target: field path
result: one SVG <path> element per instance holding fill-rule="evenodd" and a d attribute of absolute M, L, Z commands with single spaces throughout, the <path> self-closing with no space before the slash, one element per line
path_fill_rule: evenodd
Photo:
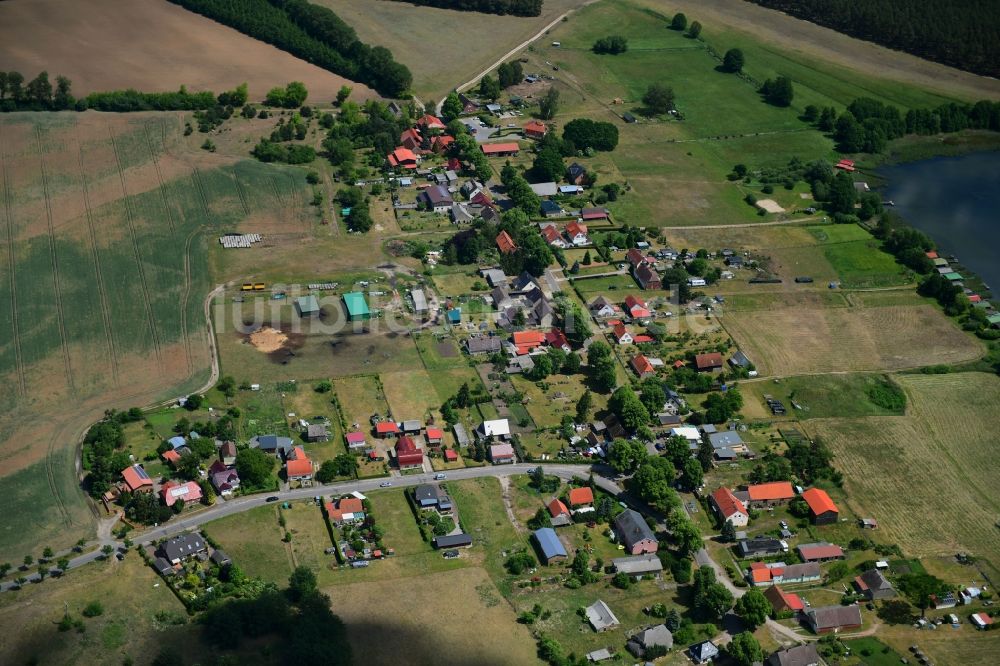
<path fill-rule="evenodd" d="M 193 241 L 200 231 L 200 228 L 196 228 L 186 237 L 183 255 L 183 263 L 184 287 L 180 311 L 181 312 L 182 336 L 186 354 L 188 371 L 189 373 L 193 371 L 194 361 L 188 331 L 187 309 L 191 291 L 191 279 L 192 275 L 191 264 L 191 246 Z"/>
<path fill-rule="evenodd" d="M 13 218 L 10 201 L 11 192 L 8 169 L 4 150 L 3 135 L 3 124 L 0 122 L 0 167 L 2 171 L 3 199 L 9 270 L 9 285 L 11 297 L 12 344 L 14 352 L 17 381 L 17 389 L 21 396 L 25 397 L 27 393 L 21 348 L 17 312 Z"/>
<path fill-rule="evenodd" d="M 39 127 L 35 125 L 35 132 L 36 148 L 38 154 L 48 233 L 50 254 L 53 272 L 54 299 L 57 312 L 57 319 L 60 335 L 67 382 L 71 391 L 75 391 L 75 386 L 68 344 L 68 337 L 65 324 L 65 319 L 61 295 L 59 265 L 56 247 L 56 241 L 51 202 L 48 185 L 48 177 L 46 171 Z"/>
<path fill-rule="evenodd" d="M 119 367 L 117 349 L 114 337 L 114 332 L 108 296 L 99 256 L 97 237 L 87 181 L 82 142 L 78 141 L 78 163 L 80 171 L 80 177 L 81 189 L 85 206 L 85 213 L 89 234 L 94 264 L 102 318 L 109 350 L 109 358 L 114 384 L 119 387 Z"/>
<path fill-rule="evenodd" d="M 131 200 L 128 193 L 121 159 L 112 129 L 109 124 L 108 133 L 116 160 L 117 168 L 122 188 L 126 222 L 131 240 L 142 292 L 143 304 L 148 322 L 157 363 L 162 367 L 162 361 L 159 337 L 152 311 L 148 286 L 144 270 L 135 227 L 135 223 Z"/>

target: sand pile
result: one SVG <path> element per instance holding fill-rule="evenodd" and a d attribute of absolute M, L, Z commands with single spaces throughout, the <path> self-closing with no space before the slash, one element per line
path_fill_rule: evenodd
<path fill-rule="evenodd" d="M 265 326 L 249 334 L 249 339 L 251 344 L 258 350 L 265 353 L 269 353 L 281 349 L 288 340 L 288 336 L 281 331 Z"/>

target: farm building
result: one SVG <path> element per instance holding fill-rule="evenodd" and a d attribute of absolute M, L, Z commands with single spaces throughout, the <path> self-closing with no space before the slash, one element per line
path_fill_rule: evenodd
<path fill-rule="evenodd" d="M 748 580 L 756 586 L 761 587 L 784 583 L 791 584 L 811 582 L 820 580 L 821 574 L 820 565 L 816 563 L 807 563 L 788 565 L 779 562 L 769 565 L 762 562 L 752 562 L 749 569 Z"/>
<path fill-rule="evenodd" d="M 432 544 L 435 549 L 449 548 L 468 547 L 472 545 L 472 537 L 465 533 L 433 537 Z"/>
<path fill-rule="evenodd" d="M 555 532 L 552 528 L 542 528 L 533 532 L 533 537 L 538 547 L 541 558 L 545 564 L 560 560 L 565 560 L 568 556 L 566 551 Z"/>
<path fill-rule="evenodd" d="M 635 267 L 633 273 L 635 278 L 639 283 L 643 290 L 657 290 L 662 288 L 662 281 L 658 273 L 647 263 L 642 263 Z"/>
<path fill-rule="evenodd" d="M 320 307 L 317 298 L 313 295 L 306 295 L 296 299 L 296 308 L 300 317 L 305 318 L 318 316 L 320 313 Z"/>
<path fill-rule="evenodd" d="M 795 493 L 791 483 L 786 481 L 781 481 L 754 485 L 750 485 L 747 490 L 751 506 L 758 507 L 766 507 L 773 506 L 788 501 L 794 497 Z"/>
<path fill-rule="evenodd" d="M 818 525 L 834 523 L 838 520 L 839 510 L 826 492 L 818 488 L 810 488 L 803 493 L 802 497 L 808 504 L 813 523 Z"/>
<path fill-rule="evenodd" d="M 646 553 L 655 553 L 658 548 L 658 542 L 652 530 L 647 524 L 644 518 L 637 512 L 631 509 L 626 509 L 614 519 L 614 530 L 619 542 L 625 546 L 626 551 L 634 555 Z"/>
<path fill-rule="evenodd" d="M 498 157 L 517 156 L 520 149 L 519 145 L 515 142 L 500 143 L 486 144 L 481 145 L 482 152 L 489 157 Z"/>
<path fill-rule="evenodd" d="M 600 632 L 616 627 L 620 624 L 618 619 L 607 604 L 601 600 L 598 600 L 584 610 L 589 623 L 595 631 Z"/>
<path fill-rule="evenodd" d="M 606 208 L 600 207 L 586 207 L 581 209 L 580 214 L 581 219 L 585 221 L 607 220 L 609 217 L 609 212 Z"/>
<path fill-rule="evenodd" d="M 760 536 L 739 541 L 736 548 L 738 555 L 742 558 L 776 555 L 787 551 L 787 545 L 777 538 L 764 536 Z"/>
<path fill-rule="evenodd" d="M 252 437 L 249 444 L 251 448 L 258 448 L 267 453 L 283 457 L 287 456 L 292 451 L 293 445 L 292 440 L 288 437 L 272 435 L 261 435 Z"/>
<path fill-rule="evenodd" d="M 854 585 L 858 592 L 870 600 L 893 598 L 896 594 L 892 585 L 878 569 L 870 569 L 854 579 Z"/>
<path fill-rule="evenodd" d="M 844 629 L 859 628 L 862 624 L 860 608 L 856 605 L 843 606 L 837 605 L 811 609 L 806 614 L 806 622 L 812 631 L 818 634 L 837 632 Z"/>
<path fill-rule="evenodd" d="M 542 139 L 548 131 L 546 125 L 540 121 L 534 119 L 524 124 L 524 132 L 526 137 L 533 139 Z"/>
<path fill-rule="evenodd" d="M 347 309 L 348 319 L 352 321 L 367 320 L 372 316 L 367 302 L 363 294 L 359 292 L 350 292 L 343 295 L 343 300 Z"/>
<path fill-rule="evenodd" d="M 418 203 L 423 204 L 425 208 L 436 213 L 445 214 L 449 212 L 454 202 L 452 197 L 446 186 L 441 185 L 433 185 L 422 192 L 417 196 Z"/>
<path fill-rule="evenodd" d="M 660 647 L 670 650 L 673 646 L 673 639 L 672 632 L 667 628 L 665 624 L 661 624 L 636 633 L 626 644 L 626 649 L 632 654 L 638 658 L 642 658 L 648 649 L 655 647 Z"/>
<path fill-rule="evenodd" d="M 721 487 L 710 495 L 712 506 L 722 520 L 730 523 L 735 527 L 742 527 L 747 525 L 749 520 L 749 515 L 745 506 L 733 493 L 728 487 Z"/>
<path fill-rule="evenodd" d="M 986 613 L 982 612 L 981 613 L 971 614 L 970 620 L 977 629 L 984 630 L 988 629 L 993 623 L 993 618 Z"/>
<path fill-rule="evenodd" d="M 615 571 L 624 573 L 637 580 L 647 576 L 658 577 L 661 573 L 663 569 L 662 563 L 658 556 L 654 554 L 645 554 L 635 556 L 616 558 L 612 559 L 612 565 Z"/>
<path fill-rule="evenodd" d="M 801 544 L 796 549 L 804 562 L 818 562 L 827 561 L 835 559 L 844 559 L 844 554 L 843 549 L 839 546 L 824 542 L 819 543 Z"/>
<path fill-rule="evenodd" d="M 770 655 L 765 663 L 765 666 L 815 666 L 821 663 L 815 643 L 808 643 L 801 645 L 782 649 L 775 652 Z"/>
<path fill-rule="evenodd" d="M 322 424 L 308 424 L 306 431 L 306 440 L 310 442 L 318 442 L 327 441 L 329 438 L 329 432 L 326 425 Z"/>
<path fill-rule="evenodd" d="M 723 364 L 722 354 L 716 352 L 711 353 L 699 354 L 695 356 L 695 364 L 696 368 L 699 372 L 706 371 L 711 371 L 722 368 Z"/>
<path fill-rule="evenodd" d="M 411 291 L 411 296 L 414 306 L 414 311 L 418 314 L 426 313 L 428 309 L 428 305 L 425 293 L 422 289 L 415 289 Z"/>

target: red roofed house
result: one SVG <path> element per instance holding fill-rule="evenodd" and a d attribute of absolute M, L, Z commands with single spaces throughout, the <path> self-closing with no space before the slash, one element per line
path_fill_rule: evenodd
<path fill-rule="evenodd" d="M 567 338 L 564 332 L 560 329 L 554 327 L 545 334 L 545 342 L 551 347 L 558 348 L 568 353 L 571 349 Z"/>
<path fill-rule="evenodd" d="M 444 461 L 449 462 L 454 462 L 458 460 L 458 453 L 452 449 L 448 449 L 443 452 Z"/>
<path fill-rule="evenodd" d="M 939 258 L 938 252 L 934 251 L 929 251 L 924 254 L 930 259 L 935 259 Z"/>
<path fill-rule="evenodd" d="M 630 295 L 625 298 L 625 306 L 633 318 L 647 318 L 651 316 L 651 314 L 645 302 L 641 298 Z"/>
<path fill-rule="evenodd" d="M 563 238 L 554 224 L 548 224 L 540 229 L 542 235 L 548 244 L 560 248 L 565 248 L 569 245 Z"/>
<path fill-rule="evenodd" d="M 364 519 L 364 509 L 362 500 L 352 497 L 347 497 L 325 505 L 327 513 L 331 522 L 338 526 L 346 522 L 357 522 Z"/>
<path fill-rule="evenodd" d="M 421 147 L 423 140 L 418 129 L 410 128 L 401 133 L 399 143 L 402 147 L 412 151 L 418 150 Z"/>
<path fill-rule="evenodd" d="M 512 340 L 517 349 L 518 356 L 530 353 L 531 351 L 545 343 L 546 337 L 545 333 L 538 331 L 517 331 L 512 334 Z"/>
<path fill-rule="evenodd" d="M 376 424 L 375 429 L 377 435 L 382 438 L 386 438 L 398 435 L 400 432 L 396 423 L 391 421 L 383 421 Z"/>
<path fill-rule="evenodd" d="M 633 342 L 636 344 L 649 343 L 655 341 L 650 335 L 640 334 L 633 336 Z"/>
<path fill-rule="evenodd" d="M 520 149 L 519 145 L 515 142 L 482 144 L 481 147 L 483 153 L 489 157 L 517 156 Z"/>
<path fill-rule="evenodd" d="M 658 273 L 654 270 L 650 264 L 646 263 L 642 263 L 633 269 L 633 274 L 636 279 L 644 290 L 657 290 L 662 289 L 662 280 Z"/>
<path fill-rule="evenodd" d="M 554 498 L 547 506 L 548 509 L 552 518 L 556 518 L 560 516 L 569 516 L 569 511 L 564 503 L 559 498 Z"/>
<path fill-rule="evenodd" d="M 813 523 L 818 525 L 834 523 L 838 520 L 839 514 L 839 510 L 826 492 L 818 488 L 810 488 L 803 493 L 802 497 L 808 504 L 812 518 Z"/>
<path fill-rule="evenodd" d="M 968 298 L 969 302 L 974 304 L 976 303 L 980 303 L 982 300 L 981 296 L 977 294 L 972 294 L 968 296 Z"/>
<path fill-rule="evenodd" d="M 618 322 L 613 326 L 612 333 L 618 344 L 622 345 L 627 344 L 632 344 L 633 340 L 632 336 L 621 322 Z"/>
<path fill-rule="evenodd" d="M 590 243 L 588 235 L 588 228 L 586 225 L 576 221 L 572 221 L 566 225 L 565 231 L 568 238 L 572 244 L 577 246 L 586 245 Z"/>
<path fill-rule="evenodd" d="M 432 138 L 431 143 L 431 147 L 434 152 L 440 154 L 445 152 L 455 141 L 454 137 L 447 135 L 440 135 Z"/>
<path fill-rule="evenodd" d="M 405 469 L 422 467 L 423 463 L 423 453 L 409 436 L 402 436 L 397 441 L 395 447 L 397 466 L 401 469 Z"/>
<path fill-rule="evenodd" d="M 312 480 L 313 472 L 313 464 L 304 451 L 303 447 L 297 446 L 293 450 L 286 461 L 285 467 L 286 477 L 289 482 L 297 481 L 304 485 Z"/>
<path fill-rule="evenodd" d="M 141 465 L 135 464 L 123 470 L 121 473 L 128 491 L 133 493 L 140 492 L 152 492 L 153 488 L 153 481 Z"/>
<path fill-rule="evenodd" d="M 349 449 L 356 449 L 363 448 L 366 444 L 366 439 L 364 433 L 359 431 L 350 432 L 345 435 L 345 438 Z"/>
<path fill-rule="evenodd" d="M 173 507 L 178 500 L 182 500 L 187 504 L 200 501 L 203 495 L 200 485 L 194 481 L 190 481 L 183 484 L 179 484 L 173 481 L 169 481 L 162 485 L 160 493 L 162 499 L 167 507 Z"/>
<path fill-rule="evenodd" d="M 749 502 L 751 506 L 760 506 L 764 507 L 773 506 L 787 501 L 791 499 L 795 496 L 794 490 L 791 483 L 786 481 L 751 485 L 748 488 Z"/>
<path fill-rule="evenodd" d="M 994 623 L 994 619 L 985 612 L 973 614 L 970 617 L 971 622 L 980 630 L 986 630 Z"/>
<path fill-rule="evenodd" d="M 438 118 L 430 114 L 426 114 L 416 121 L 417 125 L 425 129 L 438 130 L 442 130 L 446 129 L 446 125 Z"/>
<path fill-rule="evenodd" d="M 542 139 L 547 133 L 547 128 L 545 124 L 537 120 L 533 119 L 524 125 L 524 132 L 526 137 L 533 139 Z"/>
<path fill-rule="evenodd" d="M 747 525 L 749 520 L 749 515 L 745 506 L 732 492 L 728 487 L 721 487 L 711 494 L 711 503 L 716 511 L 723 520 L 730 523 L 735 527 L 742 527 Z"/>
<path fill-rule="evenodd" d="M 675 369 L 678 369 L 686 366 L 686 362 L 682 360 L 678 359 L 672 364 Z"/>
<path fill-rule="evenodd" d="M 165 462 L 169 464 L 174 465 L 180 460 L 181 456 L 175 449 L 169 449 L 162 453 L 161 457 Z"/>
<path fill-rule="evenodd" d="M 777 585 L 773 585 L 764 591 L 764 595 L 771 604 L 775 612 L 779 614 L 784 613 L 795 613 L 804 610 L 804 605 L 802 600 L 797 594 L 785 592 Z"/>
<path fill-rule="evenodd" d="M 644 355 L 640 354 L 632 358 L 631 363 L 633 368 L 636 372 L 640 379 L 642 379 L 655 374 L 655 369 L 648 359 Z"/>
<path fill-rule="evenodd" d="M 836 545 L 824 542 L 820 543 L 802 544 L 797 547 L 798 552 L 803 561 L 808 562 L 814 562 L 825 561 L 844 558 L 844 553 L 841 547 Z"/>
<path fill-rule="evenodd" d="M 393 150 L 387 157 L 390 166 L 394 168 L 413 169 L 417 168 L 418 159 L 412 150 L 401 146 Z"/>
<path fill-rule="evenodd" d="M 570 506 L 574 508 L 582 506 L 588 506 L 593 504 L 594 500 L 593 490 L 589 487 L 586 486 L 569 489 L 568 498 Z"/>
<path fill-rule="evenodd" d="M 505 231 L 501 231 L 496 238 L 496 244 L 499 250 L 503 254 L 511 254 L 517 249 L 517 245 L 511 236 Z"/>
<path fill-rule="evenodd" d="M 722 354 L 716 352 L 711 353 L 701 354 L 696 355 L 695 360 L 696 369 L 699 371 L 709 371 L 722 368 L 723 364 Z"/>
<path fill-rule="evenodd" d="M 772 579 L 771 571 L 765 562 L 756 561 L 751 563 L 750 568 L 750 576 L 753 583 L 758 586 L 770 583 Z"/>
<path fill-rule="evenodd" d="M 442 429 L 429 427 L 426 430 L 425 440 L 430 447 L 440 447 L 443 442 L 444 432 Z"/>
<path fill-rule="evenodd" d="M 626 256 L 627 261 L 634 267 L 646 262 L 646 257 L 640 250 L 633 248 L 627 251 Z"/>
<path fill-rule="evenodd" d="M 597 220 L 603 220 L 608 219 L 609 213 L 607 209 L 603 208 L 582 208 L 581 211 L 580 216 L 584 221 Z"/>

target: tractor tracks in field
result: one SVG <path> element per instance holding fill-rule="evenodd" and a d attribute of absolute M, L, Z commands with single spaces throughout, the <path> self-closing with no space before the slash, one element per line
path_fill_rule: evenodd
<path fill-rule="evenodd" d="M 165 186 L 156 152 L 150 139 L 148 123 L 143 123 L 143 131 L 146 144 L 157 178 L 158 186 L 171 234 L 176 233 L 176 229 L 167 199 Z"/>
<path fill-rule="evenodd" d="M 47 226 L 50 255 L 53 273 L 53 294 L 57 312 L 57 319 L 60 335 L 63 359 L 66 373 L 66 377 L 71 393 L 75 393 L 75 385 L 68 344 L 68 336 L 65 324 L 65 318 L 61 295 L 61 284 L 51 201 L 49 192 L 47 171 L 45 165 L 41 139 L 41 131 L 37 125 L 34 132 L 40 170 Z"/>
<path fill-rule="evenodd" d="M 243 185 L 239 179 L 238 173 L 234 164 L 231 174 L 236 188 L 236 190 L 239 198 L 245 215 L 248 217 L 251 215 L 251 208 L 250 208 L 248 195 Z"/>
<path fill-rule="evenodd" d="M 109 300 L 100 261 L 96 228 L 89 193 L 82 143 L 78 140 L 78 163 L 80 171 L 80 180 L 85 210 L 85 215 L 88 228 L 94 265 L 102 318 L 109 350 L 109 356 L 113 380 L 116 387 L 120 386 L 120 380 L 117 347 L 114 336 Z"/>
<path fill-rule="evenodd" d="M 138 242 L 131 199 L 128 193 L 121 158 L 112 128 L 108 126 L 108 133 L 116 160 L 116 165 L 122 188 L 126 221 L 131 241 L 142 293 L 143 305 L 151 334 L 151 338 L 158 365 L 162 368 L 162 357 L 160 340 L 152 310 L 149 290 Z"/>
<path fill-rule="evenodd" d="M 3 200 L 6 234 L 6 241 L 9 269 L 9 283 L 11 298 L 12 343 L 14 352 L 17 383 L 17 389 L 23 399 L 27 396 L 27 392 L 23 360 L 20 343 L 19 325 L 17 311 L 16 276 L 16 258 L 14 248 L 14 226 L 12 210 L 10 201 L 11 193 L 9 173 L 3 139 L 3 124 L 0 124 L 0 169 L 2 169 Z"/>

